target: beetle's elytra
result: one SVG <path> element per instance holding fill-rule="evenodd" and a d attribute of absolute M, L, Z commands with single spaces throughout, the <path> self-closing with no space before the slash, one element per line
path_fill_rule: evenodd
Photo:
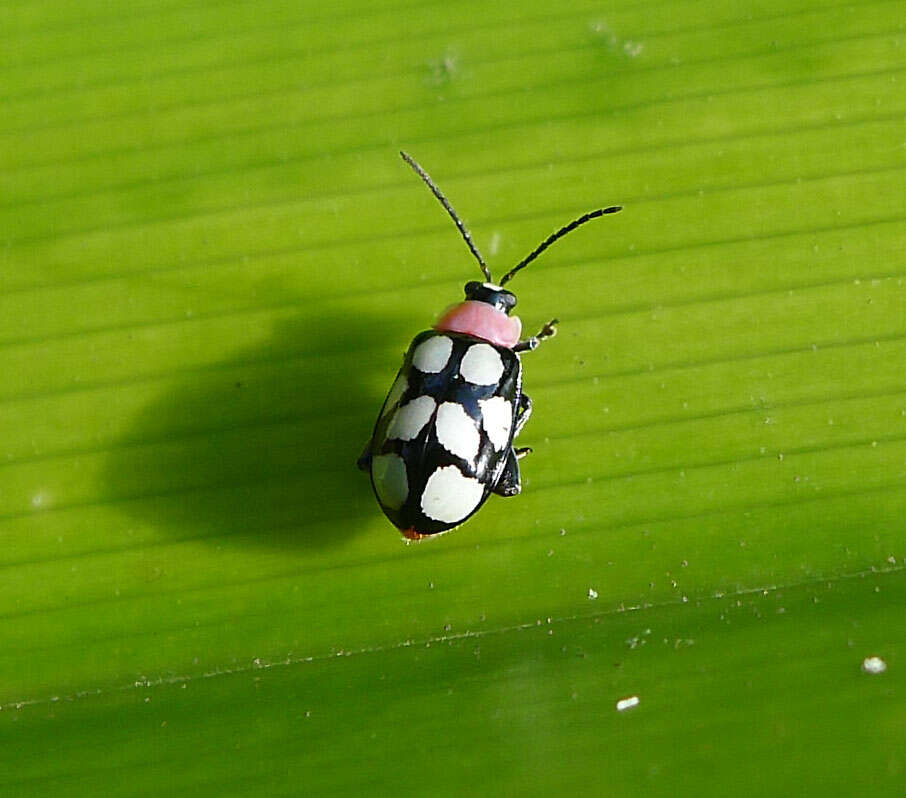
<path fill-rule="evenodd" d="M 377 500 L 390 521 L 411 541 L 439 534 L 459 526 L 480 508 L 491 493 L 509 497 L 521 492 L 519 458 L 532 450 L 512 445 L 532 412 L 532 402 L 523 391 L 520 353 L 535 349 L 541 341 L 556 334 L 556 318 L 544 326 L 538 334 L 521 341 L 521 321 L 511 314 L 517 298 L 503 286 L 554 242 L 591 219 L 622 210 L 618 205 L 591 211 L 554 232 L 496 283 L 461 219 L 425 171 L 405 152 L 400 155 L 420 176 L 448 212 L 480 266 L 486 282 L 469 281 L 465 287 L 465 300 L 445 313 L 432 328 L 414 337 L 379 415 L 373 433 L 357 464 L 369 472 Z"/>

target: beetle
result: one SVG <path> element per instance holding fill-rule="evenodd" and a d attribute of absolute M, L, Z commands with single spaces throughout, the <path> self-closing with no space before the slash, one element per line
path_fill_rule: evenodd
<path fill-rule="evenodd" d="M 521 320 L 510 314 L 518 300 L 503 286 L 558 239 L 592 219 L 621 211 L 617 205 L 588 212 L 550 235 L 496 283 L 464 223 L 424 169 L 405 151 L 399 154 L 420 177 L 449 214 L 480 267 L 486 281 L 465 283 L 465 300 L 446 311 L 434 325 L 414 338 L 379 414 L 370 439 L 358 461 L 359 468 L 369 472 L 375 496 L 387 517 L 409 541 L 437 535 L 458 527 L 481 507 L 491 493 L 509 497 L 521 492 L 519 460 L 532 449 L 515 447 L 513 443 L 532 413 L 532 400 L 522 390 L 521 353 L 534 350 L 541 341 L 556 334 L 557 318 L 550 321 L 535 335 L 521 341 Z"/>

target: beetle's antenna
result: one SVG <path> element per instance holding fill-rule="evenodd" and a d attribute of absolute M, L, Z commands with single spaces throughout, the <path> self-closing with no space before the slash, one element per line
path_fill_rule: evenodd
<path fill-rule="evenodd" d="M 431 178 L 417 162 L 404 151 L 400 151 L 401 156 L 423 180 L 446 210 L 456 225 L 470 250 L 477 260 L 488 282 L 492 282 L 491 273 L 482 256 L 475 245 L 467 228 L 449 202 Z"/>
<path fill-rule="evenodd" d="M 612 214 L 622 210 L 622 206 L 613 206 L 595 210 L 587 213 L 571 222 L 552 234 L 533 251 L 508 272 L 499 282 L 500 287 L 504 285 L 519 271 L 535 259 L 552 244 L 581 225 L 591 220 L 607 214 Z"/>

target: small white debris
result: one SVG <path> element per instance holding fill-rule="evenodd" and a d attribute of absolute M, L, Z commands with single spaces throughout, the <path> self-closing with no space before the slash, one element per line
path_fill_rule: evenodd
<path fill-rule="evenodd" d="M 644 49 L 644 44 L 627 40 L 623 44 L 623 49 L 626 55 L 634 58 L 640 55 Z"/>
<path fill-rule="evenodd" d="M 883 673 L 887 670 L 887 663 L 881 657 L 875 656 L 865 657 L 862 663 L 861 668 L 864 673 L 873 675 Z"/>
<path fill-rule="evenodd" d="M 588 593 L 588 598 L 592 600 L 597 599 L 599 595 L 597 591 L 592 588 L 589 588 Z"/>
<path fill-rule="evenodd" d="M 640 698 L 634 695 L 617 701 L 616 704 L 616 710 L 620 713 L 638 706 L 640 702 Z"/>

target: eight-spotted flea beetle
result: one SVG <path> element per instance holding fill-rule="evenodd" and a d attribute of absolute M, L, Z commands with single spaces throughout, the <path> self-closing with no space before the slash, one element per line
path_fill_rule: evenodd
<path fill-rule="evenodd" d="M 535 349 L 542 340 L 555 335 L 556 318 L 544 326 L 538 334 L 520 342 L 521 320 L 510 314 L 518 300 L 504 285 L 555 241 L 591 219 L 619 211 L 621 207 L 608 207 L 587 213 L 555 232 L 494 284 L 491 273 L 461 219 L 425 171 L 406 152 L 400 154 L 428 186 L 452 218 L 484 274 L 486 282 L 469 281 L 465 286 L 465 300 L 444 313 L 432 329 L 415 336 L 382 408 L 371 438 L 358 462 L 360 469 L 369 470 L 375 495 L 387 518 L 411 541 L 438 534 L 457 527 L 478 510 L 491 493 L 509 497 L 521 492 L 518 458 L 532 450 L 513 447 L 513 442 L 531 414 L 532 402 L 522 390 L 522 369 L 519 353 Z"/>

